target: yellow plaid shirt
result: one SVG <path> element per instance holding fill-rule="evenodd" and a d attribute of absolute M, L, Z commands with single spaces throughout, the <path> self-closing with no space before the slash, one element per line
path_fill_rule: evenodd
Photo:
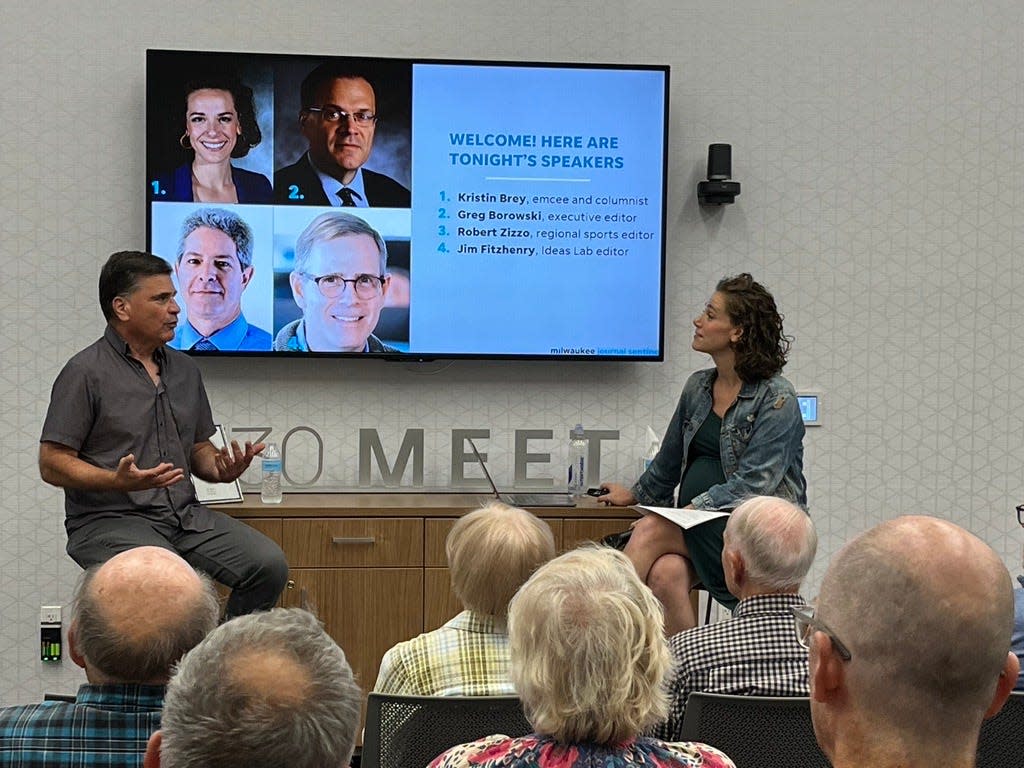
<path fill-rule="evenodd" d="M 478 696 L 515 695 L 509 676 L 509 643 L 505 621 L 488 615 L 465 610 L 438 629 L 396 645 L 384 655 L 374 690 L 381 693 L 432 696 Z"/>

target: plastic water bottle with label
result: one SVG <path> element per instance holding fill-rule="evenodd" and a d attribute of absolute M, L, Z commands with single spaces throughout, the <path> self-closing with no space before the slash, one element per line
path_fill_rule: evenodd
<path fill-rule="evenodd" d="M 570 433 L 567 493 L 576 498 L 580 498 L 586 494 L 587 486 L 586 468 L 588 445 L 582 425 L 578 423 Z"/>
<path fill-rule="evenodd" d="M 265 504 L 277 504 L 282 502 L 282 489 L 281 485 L 282 467 L 282 458 L 275 442 L 269 442 L 262 454 L 262 466 L 261 501 Z"/>

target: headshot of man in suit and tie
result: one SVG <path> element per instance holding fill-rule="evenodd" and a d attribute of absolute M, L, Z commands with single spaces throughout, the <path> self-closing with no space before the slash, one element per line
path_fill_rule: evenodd
<path fill-rule="evenodd" d="M 320 65 L 307 75 L 300 86 L 299 127 L 309 149 L 292 164 L 278 170 L 274 178 L 275 201 L 282 204 L 327 205 L 349 207 L 410 207 L 410 190 L 390 177 L 363 167 L 370 158 L 379 119 L 377 95 L 369 77 L 344 60 L 330 60 Z"/>

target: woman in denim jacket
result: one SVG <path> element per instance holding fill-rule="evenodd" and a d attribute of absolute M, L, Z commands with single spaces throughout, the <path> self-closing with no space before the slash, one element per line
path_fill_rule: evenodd
<path fill-rule="evenodd" d="M 710 354 L 716 367 L 694 373 L 688 379 L 657 456 L 631 489 L 612 483 L 601 484 L 605 493 L 597 500 L 614 505 L 675 506 L 674 491 L 679 486 L 678 507 L 730 511 L 750 495 L 772 495 L 806 506 L 806 484 L 802 469 L 804 427 L 792 384 L 780 375 L 790 344 L 772 295 L 747 273 L 720 280 L 711 299 L 694 322 L 693 350 Z M 697 625 L 688 592 L 701 583 L 715 599 L 730 609 L 738 602 L 726 585 L 721 563 L 722 535 L 727 518 L 718 518 L 685 531 L 659 515 L 649 514 L 637 521 L 624 551 L 665 608 L 668 635 Z"/>

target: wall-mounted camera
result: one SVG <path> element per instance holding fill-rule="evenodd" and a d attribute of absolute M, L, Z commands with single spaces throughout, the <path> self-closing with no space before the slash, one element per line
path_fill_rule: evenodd
<path fill-rule="evenodd" d="M 714 205 L 731 204 L 740 193 L 740 182 L 731 181 L 731 145 L 722 143 L 709 144 L 708 152 L 707 181 L 699 182 L 697 191 L 699 205 Z"/>

